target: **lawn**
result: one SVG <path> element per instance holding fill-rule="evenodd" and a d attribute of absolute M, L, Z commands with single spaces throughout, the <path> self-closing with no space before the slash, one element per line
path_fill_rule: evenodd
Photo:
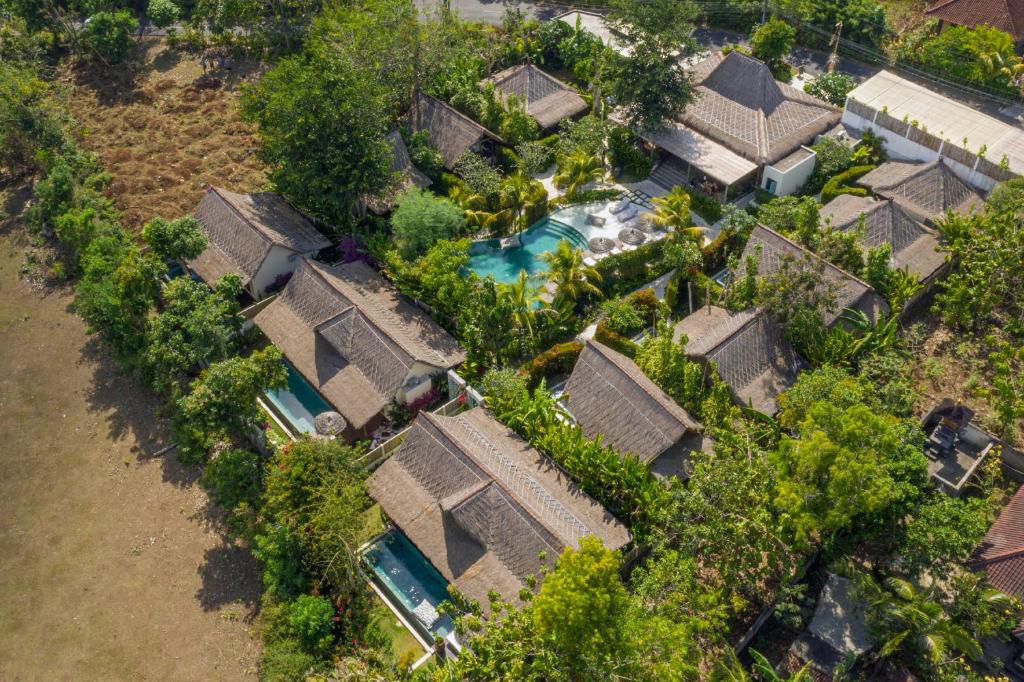
<path fill-rule="evenodd" d="M 425 651 L 420 643 L 404 625 L 397 619 L 392 611 L 375 595 L 376 604 L 372 616 L 380 629 L 391 639 L 394 653 L 400 662 L 411 663 L 423 656 Z"/>

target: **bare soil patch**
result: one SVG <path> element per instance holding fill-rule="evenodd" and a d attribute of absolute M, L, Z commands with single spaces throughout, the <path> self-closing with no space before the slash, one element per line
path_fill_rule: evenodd
<path fill-rule="evenodd" d="M 80 319 L 69 310 L 73 298 L 65 288 L 42 289 L 18 274 L 30 245 L 20 224 L 0 221 L 0 523 L 0 680 L 236 680 L 255 676 L 260 648 L 251 632 L 260 592 L 259 570 L 247 551 L 222 539 L 208 510 L 206 497 L 195 482 L 198 470 L 155 455 L 166 443 L 167 431 L 153 399 L 121 374 L 103 348 L 89 338 Z"/>
<path fill-rule="evenodd" d="M 174 218 L 192 213 L 206 185 L 222 186 L 235 191 L 255 191 L 267 186 L 263 164 L 256 158 L 257 142 L 253 128 L 240 119 L 237 106 L 240 85 L 257 77 L 261 67 L 255 63 L 233 62 L 230 69 L 221 69 L 205 76 L 196 57 L 167 47 L 163 38 L 147 38 L 139 45 L 136 63 L 108 70 L 89 67 L 66 68 L 60 80 L 66 86 L 68 105 L 80 127 L 81 145 L 96 153 L 115 179 L 107 191 L 123 213 L 125 226 L 135 230 L 152 217 Z"/>

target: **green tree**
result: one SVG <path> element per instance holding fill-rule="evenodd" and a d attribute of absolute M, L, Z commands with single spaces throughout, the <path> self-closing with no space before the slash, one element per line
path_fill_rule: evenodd
<path fill-rule="evenodd" d="M 811 337 L 826 328 L 826 316 L 836 310 L 835 285 L 824 277 L 824 264 L 808 256 L 801 259 L 784 255 L 775 271 L 758 279 L 758 303 L 769 311 L 774 318 L 783 325 L 788 339 L 800 350 L 807 346 Z"/>
<path fill-rule="evenodd" d="M 799 543 L 809 543 L 847 527 L 858 517 L 872 515 L 891 503 L 895 496 L 893 481 L 883 464 L 890 454 L 908 446 L 890 418 L 878 415 L 864 405 L 858 405 L 844 410 L 819 402 L 811 408 L 796 438 L 784 436 L 772 458 L 778 476 L 776 506 L 784 525 Z"/>
<path fill-rule="evenodd" d="M 603 295 L 599 287 L 602 277 L 596 269 L 584 264 L 582 252 L 574 247 L 566 240 L 561 240 L 554 251 L 543 254 L 542 257 L 548 268 L 548 276 L 556 285 L 555 298 L 575 304 L 584 296 L 599 298 Z"/>
<path fill-rule="evenodd" d="M 547 206 L 547 193 L 542 184 L 520 172 L 509 176 L 502 181 L 499 192 L 500 201 L 504 211 L 508 213 L 511 226 L 514 231 L 520 231 L 528 228 L 532 218 L 537 212 L 538 208 L 543 211 Z"/>
<path fill-rule="evenodd" d="M 798 241 L 812 251 L 817 251 L 821 235 L 819 205 L 813 197 L 807 196 L 799 197 L 790 195 L 775 199 L 758 207 L 757 218 L 763 224 L 780 233 Z"/>
<path fill-rule="evenodd" d="M 937 579 L 946 579 L 956 565 L 966 561 L 987 530 L 992 518 L 992 512 L 986 500 L 977 498 L 951 498 L 943 494 L 935 494 L 915 511 L 909 523 L 903 528 L 898 548 L 902 560 L 914 576 L 925 570 Z"/>
<path fill-rule="evenodd" d="M 986 340 L 990 348 L 988 359 L 991 369 L 990 382 L 991 386 L 983 391 L 996 416 L 1001 435 L 1012 444 L 1018 440 L 1017 420 L 1024 415 L 1024 386 L 1021 379 L 1021 368 L 1024 364 L 1024 349 L 1007 341 L 990 336 Z"/>
<path fill-rule="evenodd" d="M 288 622 L 293 636 L 300 642 L 305 650 L 316 655 L 325 655 L 333 645 L 332 621 L 335 611 L 332 603 L 323 597 L 303 594 L 289 605 Z"/>
<path fill-rule="evenodd" d="M 902 309 L 905 302 L 923 288 L 918 279 L 917 274 L 891 267 L 892 245 L 888 243 L 884 243 L 876 247 L 869 249 L 864 270 L 865 279 L 887 302 L 891 310 L 898 311 Z"/>
<path fill-rule="evenodd" d="M 438 241 L 421 257 L 413 263 L 407 262 L 392 251 L 393 257 L 384 257 L 389 275 L 403 293 L 428 303 L 435 308 L 444 319 L 455 319 L 465 304 L 476 281 L 476 276 L 471 273 L 462 274 L 469 261 L 470 240 L 464 239 L 456 241 Z"/>
<path fill-rule="evenodd" d="M 783 20 L 773 17 L 755 29 L 751 36 L 751 44 L 753 56 L 765 62 L 773 71 L 784 62 L 796 40 L 796 30 Z"/>
<path fill-rule="evenodd" d="M 675 187 L 665 196 L 654 198 L 655 210 L 648 215 L 654 224 L 670 232 L 678 232 L 700 239 L 708 228 L 694 227 L 691 212 L 691 196 L 683 187 Z"/>
<path fill-rule="evenodd" d="M 391 180 L 391 158 L 385 136 L 391 123 L 384 90 L 362 66 L 327 50 L 283 59 L 258 82 L 244 91 L 242 99 L 242 115 L 259 126 L 260 156 L 270 167 L 270 179 L 280 192 L 310 212 L 336 224 L 349 224 L 361 196 L 384 190 Z"/>
<path fill-rule="evenodd" d="M 147 0 L 146 13 L 155 26 L 162 28 L 168 28 L 177 21 L 180 15 L 180 8 L 171 0 Z"/>
<path fill-rule="evenodd" d="M 528 280 L 528 276 L 525 270 L 520 270 L 518 279 L 513 283 L 502 286 L 500 292 L 513 312 L 513 320 L 527 335 L 531 339 L 535 338 L 534 322 L 535 310 L 540 301 L 538 288 Z"/>
<path fill-rule="evenodd" d="M 143 226 L 142 233 L 143 239 L 150 248 L 165 261 L 176 261 L 193 259 L 199 256 L 205 249 L 207 245 L 207 240 L 198 222 L 190 216 L 185 216 L 169 222 L 158 217 L 150 220 Z"/>
<path fill-rule="evenodd" d="M 465 226 L 465 219 L 461 210 L 453 203 L 447 199 L 437 197 L 428 191 L 411 188 L 399 193 L 391 220 L 392 227 L 400 254 L 409 261 L 425 253 L 437 242 L 449 240 L 459 234 Z"/>
<path fill-rule="evenodd" d="M 825 101 L 834 106 L 841 107 L 845 105 L 847 95 L 856 85 L 856 81 L 850 76 L 844 73 L 835 72 L 822 74 L 804 85 L 804 91 L 809 94 Z"/>
<path fill-rule="evenodd" d="M 211 364 L 190 384 L 190 392 L 177 401 L 178 413 L 173 424 L 179 455 L 183 460 L 196 462 L 205 459 L 214 443 L 240 437 L 256 422 L 259 412 L 256 400 L 266 389 L 284 387 L 287 377 L 282 354 L 274 347 L 270 346 L 245 357 L 232 357 Z"/>
<path fill-rule="evenodd" d="M 305 549 L 300 537 L 284 523 L 266 524 L 255 537 L 250 551 L 260 564 L 264 589 L 269 597 L 280 600 L 288 600 L 298 596 L 308 589 L 310 580 L 304 568 Z"/>
<path fill-rule="evenodd" d="M 64 139 L 63 128 L 64 114 L 54 102 L 50 85 L 42 79 L 30 65 L 16 63 L 6 60 L 0 60 L 0 166 L 5 166 L 8 173 L 14 174 L 30 168 L 39 168 L 39 150 L 58 148 Z"/>
<path fill-rule="evenodd" d="M 134 43 L 133 36 L 138 29 L 138 22 L 130 10 L 124 9 L 116 11 L 101 11 L 90 15 L 81 32 L 82 43 L 90 51 L 89 56 L 108 64 L 118 64 L 127 58 Z"/>
<path fill-rule="evenodd" d="M 235 334 L 239 331 L 241 323 L 237 298 L 241 291 L 241 284 L 237 275 L 227 275 L 215 284 L 213 291 L 206 285 L 186 277 L 175 278 L 164 289 L 164 304 L 159 313 L 148 320 L 145 349 L 141 361 L 144 379 L 158 392 L 173 395 L 186 377 L 203 363 L 214 362 L 227 358 L 235 349 Z"/>
<path fill-rule="evenodd" d="M 698 412 L 704 393 L 705 378 L 703 368 L 698 364 L 688 359 L 685 350 L 687 340 L 684 335 L 677 341 L 673 341 L 673 327 L 665 322 L 658 324 L 657 334 L 647 336 L 641 343 L 634 360 L 643 372 L 677 402 L 691 412 Z"/>
<path fill-rule="evenodd" d="M 557 160 L 557 171 L 553 179 L 554 183 L 557 187 L 566 189 L 566 196 L 571 200 L 575 199 L 588 183 L 601 181 L 605 176 L 604 162 L 600 156 L 590 154 L 580 147 L 570 154 L 559 156 Z"/>
<path fill-rule="evenodd" d="M 259 510 L 263 476 L 263 462 L 259 454 L 248 450 L 230 449 L 219 453 L 205 466 L 201 481 L 213 502 L 227 513 L 228 521 L 236 530 L 244 532 L 254 522 L 255 514 Z"/>

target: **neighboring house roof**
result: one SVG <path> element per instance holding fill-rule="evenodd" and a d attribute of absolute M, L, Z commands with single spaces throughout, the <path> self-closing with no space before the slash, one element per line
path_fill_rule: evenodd
<path fill-rule="evenodd" d="M 446 167 L 452 168 L 460 156 L 485 137 L 501 142 L 501 139 L 482 126 L 444 102 L 421 92 L 417 94 L 410 112 L 410 124 L 413 131 L 428 130 L 430 134 L 430 143 L 441 153 Z"/>
<path fill-rule="evenodd" d="M 565 473 L 480 407 L 449 417 L 421 411 L 395 454 L 382 464 L 367 481 L 367 490 L 388 516 L 446 578 L 468 597 L 488 609 L 487 591 L 496 590 L 505 598 L 516 602 L 528 576 L 537 574 L 542 564 L 539 554 L 544 551 L 549 566 L 566 547 L 578 548 L 581 538 L 593 534 L 610 549 L 620 548 L 631 540 L 627 529 L 592 498 L 580 491 Z"/>
<path fill-rule="evenodd" d="M 870 650 L 873 644 L 865 618 L 864 603 L 855 596 L 853 583 L 849 579 L 830 573 L 819 596 L 814 615 L 806 630 L 792 645 L 782 666 L 788 672 L 795 672 L 805 663 L 810 663 L 812 679 L 832 679 L 832 673 L 849 655 L 858 656 Z"/>
<path fill-rule="evenodd" d="M 334 406 L 354 429 L 362 428 L 390 403 L 416 362 L 445 370 L 462 362 L 465 356 L 454 339 L 422 311 L 404 300 L 382 276 L 364 262 L 328 266 L 306 259 L 297 269 L 279 297 L 257 315 L 253 321 L 294 365 Z"/>
<path fill-rule="evenodd" d="M 548 129 L 558 124 L 561 120 L 572 117 L 587 111 L 588 106 L 575 89 L 531 64 L 524 64 L 506 69 L 489 78 L 486 82 L 491 82 L 500 93 L 506 97 L 514 94 L 524 104 L 526 112 L 537 121 L 542 129 Z"/>
<path fill-rule="evenodd" d="M 968 564 L 974 570 L 985 570 L 990 585 L 1007 594 L 1024 598 L 1024 486 L 1014 495 L 985 535 L 975 550 Z"/>
<path fill-rule="evenodd" d="M 675 339 L 679 340 L 684 333 L 687 337 L 686 354 L 715 362 L 720 377 L 730 386 L 742 403 L 770 415 L 778 413 L 777 396 L 793 384 L 804 363 L 785 339 L 783 331 L 762 309 L 752 309 L 736 313 L 717 306 L 710 306 L 698 310 L 677 323 L 674 332 Z"/>
<path fill-rule="evenodd" d="M 396 177 L 392 185 L 382 192 L 376 195 L 364 197 L 364 202 L 369 210 L 379 215 L 388 212 L 394 205 L 396 196 L 407 188 L 414 187 L 425 189 L 433 182 L 413 165 L 407 148 L 398 130 L 392 130 L 387 137 L 392 156 L 391 171 Z"/>
<path fill-rule="evenodd" d="M 702 430 L 701 425 L 649 378 L 632 360 L 600 343 L 590 340 L 579 357 L 565 388 L 568 409 L 588 438 L 601 436 L 604 443 L 623 453 L 635 454 L 642 462 L 649 462 L 677 444 L 687 432 Z"/>
<path fill-rule="evenodd" d="M 857 240 L 866 248 L 874 248 L 886 243 L 892 244 L 893 260 L 898 268 L 918 275 L 920 283 L 926 281 L 946 263 L 946 255 L 939 251 L 939 241 L 936 234 L 909 215 L 895 200 L 876 201 L 870 198 L 845 194 L 838 197 L 822 208 L 822 218 L 830 221 L 833 228 L 846 231 L 859 228 L 862 215 L 865 232 Z"/>
<path fill-rule="evenodd" d="M 940 159 L 929 163 L 886 162 L 860 178 L 858 182 L 881 196 L 892 199 L 919 221 L 928 222 L 944 217 L 947 211 L 966 214 L 982 203 L 982 197 L 961 179 Z"/>
<path fill-rule="evenodd" d="M 841 110 L 774 79 L 766 64 L 734 50 L 725 56 L 719 52 L 691 68 L 697 98 L 682 113 L 681 119 L 684 124 L 714 139 L 738 154 L 758 164 L 778 161 L 833 127 L 841 120 Z"/>
<path fill-rule="evenodd" d="M 930 5 L 926 11 L 927 15 L 953 24 L 971 27 L 982 25 L 989 25 L 1009 34 L 1018 42 L 1024 39 L 1024 0 L 939 0 Z"/>
<path fill-rule="evenodd" d="M 738 277 L 742 277 L 748 256 L 757 257 L 759 276 L 768 276 L 778 271 L 784 259 L 790 256 L 797 267 L 810 266 L 821 269 L 825 282 L 833 287 L 836 308 L 826 315 L 826 322 L 833 325 L 842 313 L 843 308 L 854 308 L 862 311 L 872 319 L 876 318 L 879 312 L 886 309 L 886 305 L 874 290 L 867 283 L 837 267 L 791 240 L 759 223 L 754 228 L 740 259 Z"/>
<path fill-rule="evenodd" d="M 844 119 L 851 126 L 864 127 L 866 122 L 875 130 L 882 129 L 922 146 L 921 159 L 931 160 L 940 154 L 997 182 L 1024 173 L 1024 130 L 980 111 L 973 107 L 935 92 L 884 69 L 859 85 L 847 97 Z M 976 155 L 983 145 L 986 151 L 983 158 Z"/>
<path fill-rule="evenodd" d="M 205 193 L 195 212 L 195 217 L 208 240 L 208 246 L 200 256 L 188 262 L 189 267 L 210 284 L 229 272 L 239 275 L 246 284 L 255 276 L 271 248 L 276 245 L 304 254 L 310 254 L 330 246 L 330 241 L 319 232 L 308 218 L 294 208 L 277 193 L 239 194 L 211 186 Z"/>

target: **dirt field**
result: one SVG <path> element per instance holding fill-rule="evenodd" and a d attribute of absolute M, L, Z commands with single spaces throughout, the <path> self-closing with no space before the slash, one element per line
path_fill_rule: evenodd
<path fill-rule="evenodd" d="M 258 569 L 248 552 L 224 542 L 208 518 L 205 497 L 195 482 L 196 471 L 152 454 L 165 445 L 165 428 L 154 416 L 156 406 L 116 372 L 114 364 L 86 335 L 82 322 L 67 309 L 72 300 L 67 291 L 39 292 L 18 276 L 28 243 L 20 228 L 0 222 L 0 603 L 0 680 L 233 680 L 253 677 L 260 650 L 250 631 L 260 591 Z"/>
<path fill-rule="evenodd" d="M 104 71 L 81 68 L 66 71 L 60 79 L 67 92 L 68 104 L 80 128 L 82 146 L 98 154 L 105 168 L 115 177 L 108 191 L 123 214 L 126 227 L 136 228 L 152 217 L 174 218 L 193 212 L 204 186 L 212 184 L 236 191 L 253 191 L 266 187 L 264 168 L 255 155 L 257 143 L 252 128 L 240 120 L 236 105 L 240 85 L 256 76 L 256 66 L 237 62 L 212 74 L 213 79 L 201 80 L 203 72 L 197 60 L 188 54 L 167 48 L 162 38 L 147 38 L 137 49 L 138 64 Z"/>

